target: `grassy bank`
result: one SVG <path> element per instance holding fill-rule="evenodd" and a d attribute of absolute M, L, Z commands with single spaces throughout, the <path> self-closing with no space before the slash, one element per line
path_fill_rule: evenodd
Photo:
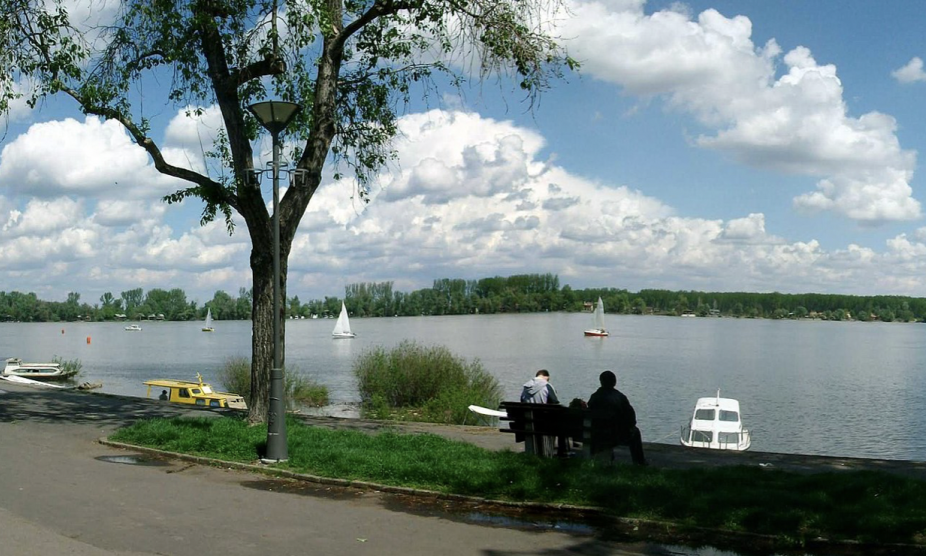
<path fill-rule="evenodd" d="M 376 435 L 311 427 L 292 419 L 288 421 L 289 461 L 279 466 L 313 475 L 368 481 L 497 499 L 599 506 L 614 515 L 672 522 L 677 525 L 773 535 L 786 545 L 797 545 L 818 537 L 874 543 L 923 543 L 926 532 L 926 482 L 875 472 L 827 473 L 805 475 L 776 470 L 740 467 L 681 470 L 596 465 L 593 461 L 541 459 L 524 453 L 488 451 L 472 445 L 432 435 L 408 435 L 384 432 Z M 152 419 L 119 431 L 110 438 L 120 442 L 239 462 L 255 462 L 258 448 L 266 439 L 266 428 L 249 426 L 238 418 L 213 419 Z"/>

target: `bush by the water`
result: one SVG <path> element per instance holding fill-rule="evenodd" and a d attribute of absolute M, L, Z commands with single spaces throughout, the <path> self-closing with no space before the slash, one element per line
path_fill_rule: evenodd
<path fill-rule="evenodd" d="M 75 379 L 80 375 L 82 368 L 82 364 L 79 359 L 69 360 L 65 360 L 55 355 L 52 359 L 53 363 L 57 363 L 64 376 L 71 379 Z"/>
<path fill-rule="evenodd" d="M 357 378 L 364 416 L 381 419 L 395 419 L 462 424 L 468 416 L 468 406 L 474 404 L 489 407 L 497 407 L 502 397 L 502 389 L 496 378 L 489 374 L 478 360 L 468 361 L 454 355 L 444 346 L 425 347 L 406 340 L 390 351 L 380 347 L 364 352 L 354 364 L 354 373 Z"/>
<path fill-rule="evenodd" d="M 288 403 L 314 407 L 321 407 L 329 404 L 329 395 L 327 387 L 318 383 L 312 379 L 284 368 L 284 378 L 285 398 Z M 219 379 L 227 391 L 240 394 L 246 399 L 250 399 L 251 381 L 251 361 L 245 357 L 232 357 L 227 359 L 219 374 Z"/>

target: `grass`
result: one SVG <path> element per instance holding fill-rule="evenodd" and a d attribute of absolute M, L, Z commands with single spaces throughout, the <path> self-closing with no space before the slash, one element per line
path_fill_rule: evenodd
<path fill-rule="evenodd" d="M 366 481 L 505 500 L 571 504 L 601 507 L 611 515 L 671 522 L 683 527 L 697 527 L 771 535 L 786 545 L 802 545 L 806 540 L 820 538 L 877 543 L 923 543 L 926 532 L 926 482 L 877 472 L 824 473 L 807 475 L 749 467 L 736 467 L 682 470 L 643 468 L 632 466 L 602 466 L 591 461 L 543 459 L 524 453 L 491 451 L 434 435 L 415 435 L 384 432 L 375 435 L 307 426 L 297 420 L 288 419 L 289 460 L 279 467 L 319 476 Z M 253 462 L 267 435 L 264 427 L 248 427 L 242 418 L 213 419 L 153 419 L 134 424 L 110 437 L 115 441 L 237 462 Z"/>

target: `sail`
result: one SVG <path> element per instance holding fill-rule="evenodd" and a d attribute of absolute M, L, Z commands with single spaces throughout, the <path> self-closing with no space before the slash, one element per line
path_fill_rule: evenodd
<path fill-rule="evenodd" d="M 350 327 L 348 315 L 344 302 L 342 300 L 342 308 L 332 334 L 336 336 L 348 335 L 352 334 Z"/>
<path fill-rule="evenodd" d="M 211 313 L 211 309 L 207 309 L 207 315 L 205 321 L 205 325 L 203 325 L 207 328 L 211 328 L 212 326 L 212 321 L 213 321 Z"/>
<path fill-rule="evenodd" d="M 603 330 L 605 329 L 604 322 L 604 312 L 603 301 L 599 296 L 594 316 L 594 326 L 596 329 Z"/>

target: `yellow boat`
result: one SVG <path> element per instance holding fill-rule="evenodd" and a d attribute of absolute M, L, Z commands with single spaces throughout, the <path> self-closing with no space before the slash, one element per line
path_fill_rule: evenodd
<path fill-rule="evenodd" d="M 163 389 L 158 398 L 168 402 L 210 407 L 240 409 L 248 409 L 245 400 L 238 394 L 214 391 L 210 385 L 203 382 L 201 374 L 197 373 L 197 382 L 169 379 L 156 379 L 143 382 L 147 387 L 147 397 L 151 397 L 152 388 Z"/>

